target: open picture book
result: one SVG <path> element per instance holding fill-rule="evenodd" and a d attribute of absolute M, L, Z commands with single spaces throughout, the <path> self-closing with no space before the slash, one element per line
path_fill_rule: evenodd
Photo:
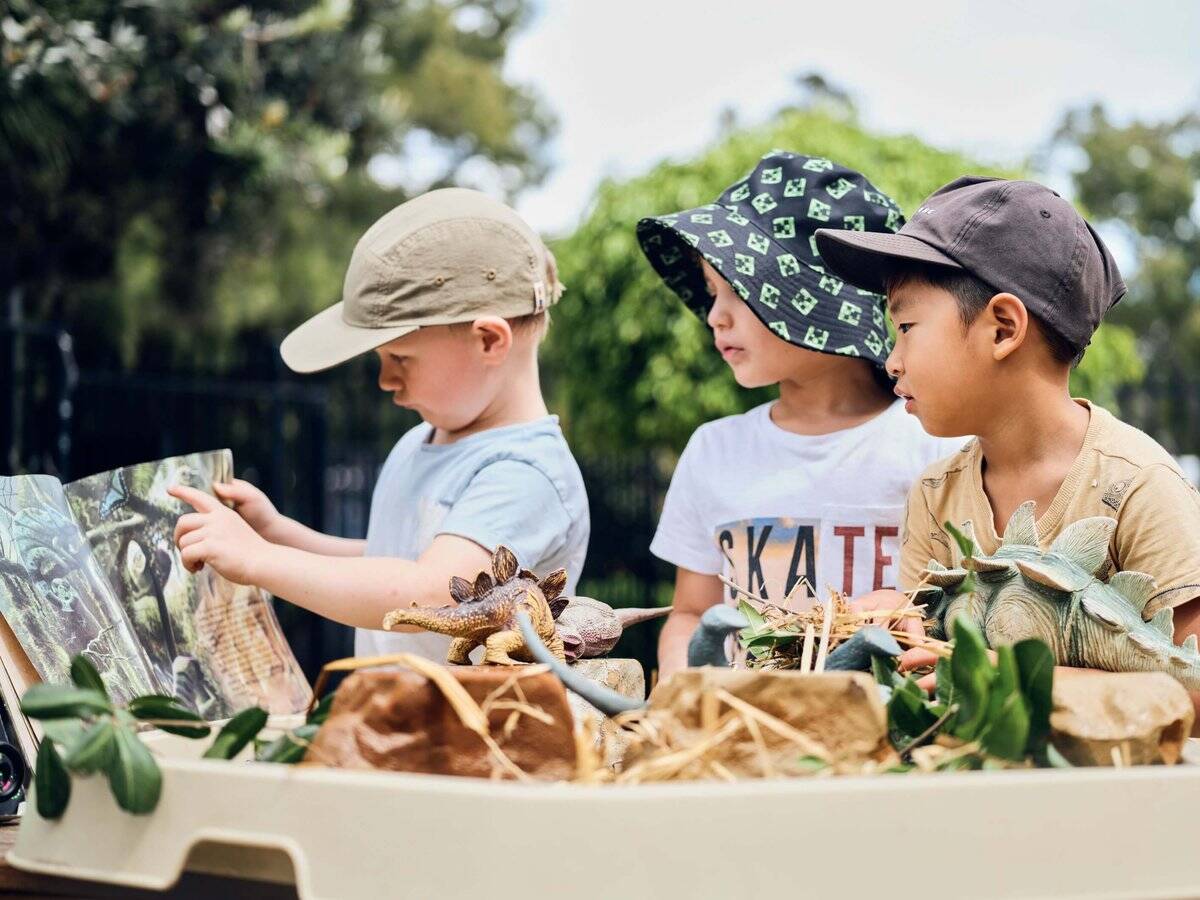
<path fill-rule="evenodd" d="M 311 690 L 283 635 L 268 594 L 258 588 L 235 585 L 206 567 L 194 575 L 184 568 L 172 538 L 178 517 L 191 509 L 166 493 L 169 486 L 184 484 L 212 493 L 212 483 L 232 478 L 232 453 L 225 449 L 133 465 L 64 484 L 48 475 L 0 477 L 0 651 L 4 664 L 0 687 L 13 720 L 21 718 L 8 693 L 20 694 L 30 679 L 67 684 L 71 657 L 82 652 L 96 666 L 115 701 L 122 702 L 144 693 L 170 694 L 211 722 L 257 704 L 271 713 L 298 713 L 309 703 Z"/>

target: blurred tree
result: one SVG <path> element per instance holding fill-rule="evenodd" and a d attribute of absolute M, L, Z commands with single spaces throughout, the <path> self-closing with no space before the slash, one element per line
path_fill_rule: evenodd
<path fill-rule="evenodd" d="M 964 173 L 1015 174 L 990 168 L 957 154 L 937 150 L 910 136 L 874 136 L 858 125 L 844 94 L 813 75 L 802 79 L 808 103 L 787 109 L 765 126 L 727 136 L 695 160 L 661 163 L 644 176 L 625 182 L 602 183 L 586 219 L 573 235 L 555 245 L 567 293 L 557 310 L 544 356 L 551 395 L 578 452 L 617 452 L 637 445 L 677 454 L 697 425 L 714 418 L 740 412 L 774 395 L 770 390 L 747 391 L 738 387 L 712 346 L 709 329 L 666 289 L 641 254 L 634 235 L 637 219 L 712 202 L 719 192 L 750 170 L 762 154 L 776 147 L 825 156 L 863 172 L 910 212 L 930 191 Z M 1076 375 L 1076 387 L 1109 403 L 1113 384 L 1138 377 L 1138 363 L 1129 334 L 1105 328 Z"/>
<path fill-rule="evenodd" d="M 1138 354 L 1146 363 L 1147 390 L 1130 398 L 1123 413 L 1135 415 L 1137 423 L 1177 453 L 1200 451 L 1200 236 L 1200 209 L 1197 188 L 1200 183 L 1200 112 L 1191 112 L 1166 122 L 1114 124 L 1100 104 L 1066 114 L 1051 149 L 1075 154 L 1074 179 L 1079 198 L 1094 219 L 1116 232 L 1116 240 L 1129 242 L 1136 257 L 1135 268 L 1126 273 L 1130 292 L 1111 313 L 1111 321 L 1127 326 L 1127 334 L 1137 334 Z"/>
<path fill-rule="evenodd" d="M 116 4 L 99 0 L 11 0 L 0 14 L 0 290 L 20 289 L 28 315 L 65 322 L 75 331 L 84 363 L 229 366 L 239 362 L 238 334 L 289 325 L 336 298 L 352 243 L 373 218 L 412 192 L 453 183 L 473 183 L 506 194 L 542 176 L 541 145 L 552 124 L 531 93 L 506 81 L 501 69 L 508 42 L 527 14 L 526 0 L 169 0 Z M 394 188 L 384 189 L 367 172 L 376 164 L 387 170 Z"/>

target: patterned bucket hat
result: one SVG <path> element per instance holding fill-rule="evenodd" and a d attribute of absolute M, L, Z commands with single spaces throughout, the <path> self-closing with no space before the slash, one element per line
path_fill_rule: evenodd
<path fill-rule="evenodd" d="M 897 203 L 872 185 L 864 176 L 827 159 L 774 150 L 763 157 L 750 174 L 727 189 L 712 204 L 664 216 L 644 218 L 636 226 L 641 249 L 664 282 L 702 319 L 712 304 L 696 254 L 702 255 L 729 283 L 762 322 L 783 339 L 799 347 L 829 353 L 863 357 L 882 367 L 892 347 L 884 318 L 884 297 L 852 287 L 825 270 L 815 242 L 815 229 L 837 227 L 859 231 L 896 232 L 906 222 Z"/>

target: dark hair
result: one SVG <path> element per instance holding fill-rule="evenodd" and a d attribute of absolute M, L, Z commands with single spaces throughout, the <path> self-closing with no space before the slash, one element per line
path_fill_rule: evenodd
<path fill-rule="evenodd" d="M 886 286 L 889 294 L 901 285 L 915 280 L 946 291 L 955 297 L 964 327 L 968 327 L 987 306 L 991 299 L 998 291 L 969 272 L 931 264 L 907 263 L 897 265 L 886 277 Z M 1074 367 L 1083 357 L 1084 349 L 1077 349 L 1064 337 L 1031 312 L 1029 314 L 1056 361 Z"/>

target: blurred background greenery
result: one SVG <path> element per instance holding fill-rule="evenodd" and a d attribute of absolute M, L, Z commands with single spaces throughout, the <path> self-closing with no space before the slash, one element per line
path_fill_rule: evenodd
<path fill-rule="evenodd" d="M 545 177 L 555 117 L 535 91 L 507 80 L 503 65 L 513 37 L 530 19 L 526 0 L 138 0 L 10 0 L 0 13 L 0 289 L 5 307 L 5 472 L 48 471 L 70 477 L 185 450 L 231 445 L 240 471 L 267 487 L 287 511 L 328 530 L 360 535 L 377 465 L 411 419 L 379 400 L 369 358 L 307 380 L 281 371 L 276 346 L 286 330 L 339 297 L 345 263 L 358 236 L 381 212 L 426 189 L 453 184 L 476 186 L 509 199 Z M 647 554 L 659 503 L 677 454 L 697 424 L 760 404 L 771 392 L 739 390 L 711 347 L 706 328 L 659 283 L 637 249 L 633 228 L 639 217 L 707 203 L 772 147 L 823 155 L 862 171 L 910 212 L 929 191 L 965 172 L 1034 176 L 1066 159 L 1076 200 L 1130 258 L 1130 293 L 1102 328 L 1075 375 L 1076 389 L 1142 426 L 1178 455 L 1200 451 L 1200 113 L 1189 109 L 1166 121 L 1114 123 L 1103 106 L 1063 110 L 1060 128 L 1021 165 L 1001 169 L 904 135 L 874 133 L 860 121 L 851 97 L 818 75 L 799 77 L 795 98 L 763 123 L 743 129 L 729 115 L 718 137 L 694 158 L 666 161 L 635 177 L 601 183 L 574 232 L 553 242 L 567 289 L 542 355 L 547 396 L 583 466 L 593 510 L 593 543 L 581 590 L 622 605 L 658 602 L 669 596 L 670 572 Z M 292 611 L 283 614 L 308 669 L 346 649 L 345 635 Z M 650 659 L 653 628 L 646 627 L 622 650 Z"/>

